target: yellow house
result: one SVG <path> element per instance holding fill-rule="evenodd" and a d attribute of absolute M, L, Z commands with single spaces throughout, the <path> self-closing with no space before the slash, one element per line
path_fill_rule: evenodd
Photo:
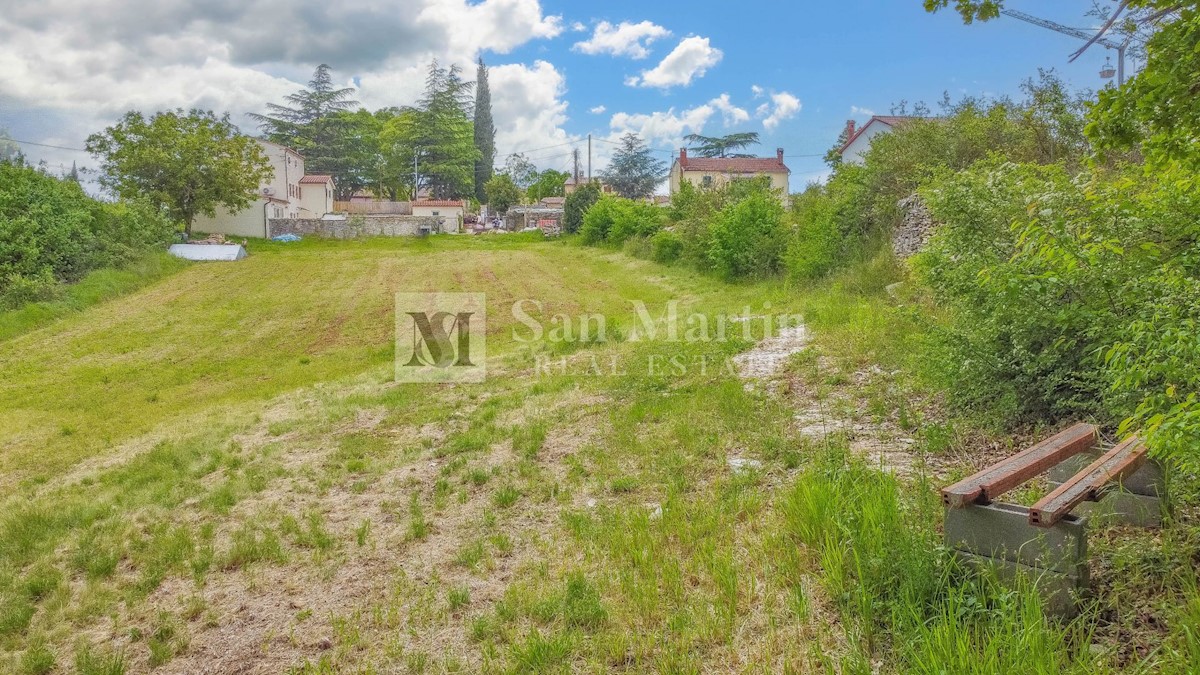
<path fill-rule="evenodd" d="M 778 191 L 784 204 L 788 203 L 790 170 L 784 163 L 784 151 L 780 147 L 775 158 L 689 158 L 685 147 L 673 162 L 669 176 L 669 189 L 671 196 L 678 192 L 681 184 L 686 181 L 698 188 L 717 188 L 735 180 L 765 176 L 769 177 L 772 188 Z"/>

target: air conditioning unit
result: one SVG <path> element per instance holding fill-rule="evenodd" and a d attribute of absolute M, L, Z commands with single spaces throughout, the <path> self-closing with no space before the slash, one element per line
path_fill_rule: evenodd
<path fill-rule="evenodd" d="M 261 192 L 265 196 L 269 197 L 275 195 L 275 189 L 272 187 L 264 187 Z"/>

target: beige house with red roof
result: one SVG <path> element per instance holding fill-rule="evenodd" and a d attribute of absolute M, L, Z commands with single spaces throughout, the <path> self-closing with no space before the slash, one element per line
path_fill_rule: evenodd
<path fill-rule="evenodd" d="M 216 217 L 198 216 L 193 224 L 193 231 L 247 237 L 269 237 L 267 220 L 285 218 L 303 218 L 318 219 L 333 211 L 334 181 L 330 175 L 306 175 L 303 155 L 290 148 L 264 140 L 257 140 L 267 157 L 273 175 L 260 186 L 249 206 L 235 213 L 218 207 Z"/>
<path fill-rule="evenodd" d="M 691 158 L 684 147 L 673 162 L 669 176 L 669 190 L 671 195 L 677 194 L 684 180 L 699 188 L 716 188 L 736 180 L 765 176 L 769 178 L 771 187 L 779 192 L 781 200 L 786 205 L 789 199 L 789 181 L 790 169 L 784 164 L 784 152 L 781 147 L 774 158 L 749 157 L 745 158 Z"/>

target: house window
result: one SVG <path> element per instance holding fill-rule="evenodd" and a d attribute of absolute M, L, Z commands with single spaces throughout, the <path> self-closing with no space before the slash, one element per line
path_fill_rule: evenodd
<path fill-rule="evenodd" d="M 432 215 L 435 216 L 439 216 L 440 214 L 440 212 L 435 210 L 436 211 L 432 211 Z"/>
<path fill-rule="evenodd" d="M 713 179 L 711 175 L 705 175 L 702 179 L 703 186 L 707 188 L 712 186 Z"/>

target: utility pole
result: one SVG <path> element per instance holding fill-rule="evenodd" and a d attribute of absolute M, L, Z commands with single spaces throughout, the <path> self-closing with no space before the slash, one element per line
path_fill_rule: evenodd
<path fill-rule="evenodd" d="M 418 152 L 414 147 L 414 157 L 413 180 L 413 188 L 412 201 L 416 201 L 419 187 L 418 178 Z"/>
<path fill-rule="evenodd" d="M 588 137 L 588 151 L 587 174 L 588 182 L 590 183 L 592 179 L 592 136 L 589 132 Z"/>
<path fill-rule="evenodd" d="M 1033 16 L 1016 10 L 1002 9 L 1001 14 L 1053 31 L 1080 39 L 1090 43 L 1094 42 L 1107 48 L 1116 50 L 1118 55 L 1118 65 L 1117 70 L 1118 86 L 1123 85 L 1125 80 L 1125 66 L 1126 54 L 1130 39 L 1120 42 L 1101 37 L 1097 38 L 1085 31 L 1063 25 L 1056 22 Z"/>

